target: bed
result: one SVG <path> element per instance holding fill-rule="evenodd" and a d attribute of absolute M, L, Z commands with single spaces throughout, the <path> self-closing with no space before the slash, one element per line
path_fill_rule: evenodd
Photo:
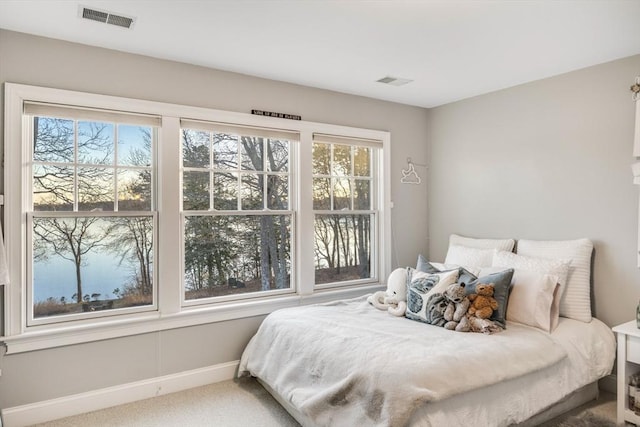
<path fill-rule="evenodd" d="M 572 301 L 555 317 L 555 323 L 546 330 L 534 322 L 510 321 L 505 309 L 504 330 L 490 334 L 457 332 L 404 317 L 396 317 L 375 308 L 364 297 L 279 310 L 267 317 L 244 351 L 240 362 L 239 375 L 255 376 L 302 426 L 453 426 L 478 425 L 505 426 L 517 424 L 534 425 L 597 396 L 597 381 L 611 372 L 615 355 L 615 339 L 610 329 L 596 318 L 578 320 L 564 316 L 572 306 Z M 573 266 L 563 280 L 551 275 L 554 281 L 564 281 L 564 295 L 574 292 L 569 285 L 578 273 L 579 261 L 574 256 Z M 545 309 L 552 312 L 561 306 L 562 295 L 556 293 Z M 457 259 L 456 266 L 465 263 L 468 270 L 474 269 L 471 259 Z M 521 281 L 524 275 L 512 280 Z"/>

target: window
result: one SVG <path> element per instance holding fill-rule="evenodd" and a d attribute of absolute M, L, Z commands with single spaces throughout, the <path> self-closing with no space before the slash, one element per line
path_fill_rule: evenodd
<path fill-rule="evenodd" d="M 315 284 L 320 285 L 376 278 L 376 271 L 372 262 L 372 249 L 375 250 L 374 231 L 377 211 L 374 207 L 372 196 L 376 182 L 372 179 L 375 174 L 373 167 L 376 163 L 380 143 L 373 141 L 360 141 L 348 138 L 340 138 L 315 134 L 313 145 L 313 193 L 315 260 Z"/>
<path fill-rule="evenodd" d="M 26 102 L 24 108 L 28 123 L 26 135 L 30 135 L 30 158 L 26 159 L 32 185 L 27 220 L 30 269 L 27 278 L 28 324 L 33 325 L 76 318 L 102 316 L 112 312 L 155 308 L 153 271 L 154 249 L 154 149 L 159 118 L 147 117 Z"/>
<path fill-rule="evenodd" d="M 291 165 L 290 156 L 293 142 L 299 139 L 297 133 L 286 132 L 183 120 L 181 132 L 182 146 L 182 186 L 184 219 L 184 299 L 188 301 L 205 298 L 244 294 L 268 293 L 275 290 L 291 292 L 292 238 L 293 212 L 291 208 Z"/>
<path fill-rule="evenodd" d="M 5 238 L 11 283 L 5 287 L 3 343 L 12 343 L 9 352 L 29 350 L 265 314 L 282 307 L 356 296 L 378 289 L 390 268 L 390 208 L 387 154 L 390 135 L 385 132 L 306 122 L 6 83 L 5 88 Z"/>

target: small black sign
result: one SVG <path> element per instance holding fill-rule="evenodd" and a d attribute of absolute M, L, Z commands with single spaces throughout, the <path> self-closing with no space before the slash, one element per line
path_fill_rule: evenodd
<path fill-rule="evenodd" d="M 256 115 L 272 117 L 288 119 L 295 120 L 301 120 L 301 116 L 289 114 L 274 112 L 259 110 L 252 109 L 250 114 Z"/>

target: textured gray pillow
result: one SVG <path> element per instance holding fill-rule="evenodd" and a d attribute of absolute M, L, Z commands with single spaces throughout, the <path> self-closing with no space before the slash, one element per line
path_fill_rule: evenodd
<path fill-rule="evenodd" d="M 459 284 L 463 280 L 469 280 L 469 282 L 464 282 L 466 285 L 465 289 L 467 294 L 475 293 L 476 285 L 481 284 L 494 284 L 494 293 L 493 297 L 498 301 L 498 309 L 494 311 L 490 319 L 501 326 L 502 328 L 506 328 L 506 316 L 509 293 L 514 269 L 505 269 L 505 270 L 476 277 L 472 275 L 474 278 L 468 276 L 458 280 Z"/>

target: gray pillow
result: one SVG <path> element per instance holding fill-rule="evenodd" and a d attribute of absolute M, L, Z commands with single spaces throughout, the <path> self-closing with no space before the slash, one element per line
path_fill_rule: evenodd
<path fill-rule="evenodd" d="M 431 264 L 421 253 L 418 257 L 417 262 L 416 270 L 431 274 L 440 272 L 451 271 L 451 269 L 447 270 L 442 270 L 438 269 Z M 467 284 L 478 278 L 472 273 L 462 267 L 458 267 L 459 273 L 458 279 L 457 283 L 463 283 Z"/>
<path fill-rule="evenodd" d="M 416 270 L 427 273 L 435 273 L 440 272 L 440 270 L 436 269 L 421 253 L 418 257 L 417 261 Z"/>
<path fill-rule="evenodd" d="M 467 282 L 463 282 L 466 284 L 465 288 L 467 295 L 475 293 L 476 285 L 494 283 L 494 293 L 493 297 L 498 301 L 498 309 L 494 311 L 489 320 L 492 320 L 503 328 L 506 328 L 506 316 L 509 292 L 514 269 L 506 269 L 506 270 L 486 275 L 478 278 L 468 272 L 466 272 L 474 278 L 466 277 L 462 280 L 470 280 Z M 460 284 L 461 279 L 457 280 Z"/>

